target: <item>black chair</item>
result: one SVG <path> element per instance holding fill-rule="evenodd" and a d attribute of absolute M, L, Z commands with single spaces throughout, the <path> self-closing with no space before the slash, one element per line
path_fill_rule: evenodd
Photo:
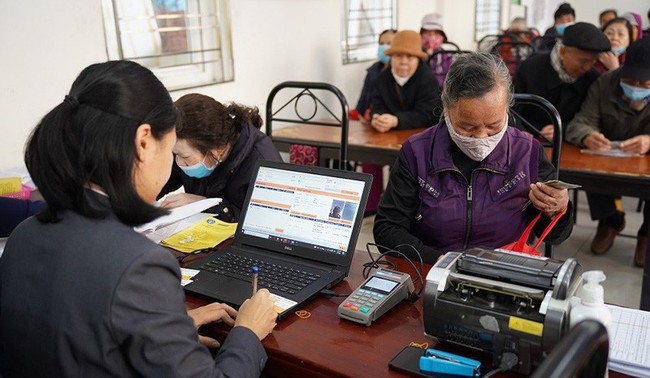
<path fill-rule="evenodd" d="M 462 49 L 456 43 L 449 41 L 445 41 L 447 42 L 443 42 L 441 46 L 442 50 L 451 51 L 459 51 Z"/>
<path fill-rule="evenodd" d="M 502 34 L 489 34 L 491 35 L 486 35 L 479 40 L 477 44 L 477 52 L 492 53 L 494 46 L 505 36 Z"/>
<path fill-rule="evenodd" d="M 527 131 L 540 140 L 541 145 L 546 148 L 551 148 L 551 162 L 555 168 L 557 177 L 559 173 L 561 150 L 563 135 L 561 118 L 555 107 L 547 100 L 539 96 L 531 94 L 524 94 L 514 93 L 514 106 L 509 110 L 517 125 L 522 127 Z M 549 123 L 553 125 L 554 133 L 552 141 L 544 136 L 537 128 L 524 118 L 519 112 L 526 107 L 533 107 L 539 109 L 548 115 L 549 119 Z M 545 257 L 552 257 L 552 245 L 545 243 Z"/>
<path fill-rule="evenodd" d="M 493 48 L 493 53 L 501 57 L 501 58 L 506 64 L 512 78 L 515 74 L 520 64 L 527 58 L 533 54 L 534 50 L 531 44 L 523 41 L 508 41 L 504 40 L 496 43 Z"/>
<path fill-rule="evenodd" d="M 531 39 L 531 44 L 535 53 L 540 53 L 549 52 L 554 46 L 557 41 L 557 37 L 542 36 L 538 36 Z"/>
<path fill-rule="evenodd" d="M 268 96 L 266 106 L 266 134 L 273 140 L 272 130 L 274 122 L 305 124 L 340 127 L 341 131 L 341 137 L 339 146 L 338 168 L 342 170 L 346 170 L 348 166 L 347 154 L 348 144 L 349 108 L 346 98 L 340 90 L 335 86 L 327 83 L 313 82 L 285 81 L 272 89 Z M 323 102 L 322 96 L 329 92 L 334 95 L 341 107 L 341 111 L 338 115 L 334 112 Z M 274 107 L 274 99 L 279 92 L 293 89 L 297 90 L 297 93 L 282 105 Z M 305 97 L 313 101 L 314 110 L 312 114 L 305 116 L 300 113 L 298 106 L 299 101 Z M 314 120 L 319 110 L 319 106 L 322 106 L 328 114 L 327 118 L 333 117 L 334 121 L 326 120 Z M 294 107 L 293 112 L 295 117 L 280 116 L 279 113 L 292 103 Z"/>
<path fill-rule="evenodd" d="M 603 377 L 607 368 L 609 345 L 609 340 L 606 328 L 600 322 L 588 319 L 579 323 L 565 335 L 531 376 L 531 378 L 557 378 L 578 377 L 582 378 Z"/>

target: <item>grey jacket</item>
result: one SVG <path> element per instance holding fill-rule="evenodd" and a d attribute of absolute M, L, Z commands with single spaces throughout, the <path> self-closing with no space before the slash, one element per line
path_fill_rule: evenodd
<path fill-rule="evenodd" d="M 127 377 L 134 376 L 157 377 L 258 377 L 266 361 L 264 349 L 253 332 L 243 326 L 232 329 L 216 358 L 212 358 L 207 348 L 200 344 L 192 320 L 186 312 L 178 264 L 171 254 L 123 224 L 113 214 L 104 219 L 90 219 L 69 211 L 61 214 L 61 222 L 46 225 L 32 217 L 17 227 L 9 239 L 0 262 L 0 377 Z"/>
<path fill-rule="evenodd" d="M 612 141 L 622 141 L 638 135 L 650 134 L 650 106 L 646 106 L 641 112 L 636 112 L 625 103 L 620 85 L 620 69 L 604 73 L 591 87 L 580 110 L 569 124 L 567 128 L 566 137 L 567 141 L 574 144 L 581 145 L 584 138 L 593 131 L 599 131 Z"/>

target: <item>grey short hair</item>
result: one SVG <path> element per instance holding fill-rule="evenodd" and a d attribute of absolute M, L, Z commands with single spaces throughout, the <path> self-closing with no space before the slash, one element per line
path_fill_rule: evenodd
<path fill-rule="evenodd" d="M 461 98 L 478 98 L 493 90 L 497 85 L 502 85 L 506 88 L 508 97 L 507 101 L 508 107 L 512 106 L 514 102 L 509 71 L 502 59 L 492 54 L 484 53 L 470 53 L 459 56 L 452 65 L 446 77 L 443 90 L 441 96 L 443 107 L 447 109 Z"/>

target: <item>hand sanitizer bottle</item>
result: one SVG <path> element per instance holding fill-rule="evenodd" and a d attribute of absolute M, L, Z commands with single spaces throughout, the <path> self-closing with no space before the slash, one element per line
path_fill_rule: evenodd
<path fill-rule="evenodd" d="M 580 302 L 573 306 L 570 313 L 570 326 L 572 327 L 584 319 L 594 319 L 599 321 L 607 328 L 611 320 L 611 315 L 604 303 L 604 288 L 600 283 L 605 281 L 606 277 L 603 271 L 588 271 L 583 273 L 582 278 L 584 282 L 579 294 Z"/>

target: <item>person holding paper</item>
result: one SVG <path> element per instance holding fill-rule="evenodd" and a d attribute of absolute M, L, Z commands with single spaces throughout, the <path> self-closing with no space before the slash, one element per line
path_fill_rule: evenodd
<path fill-rule="evenodd" d="M 391 172 L 389 182 L 378 208 L 373 231 L 376 243 L 413 256 L 412 250 L 403 246 L 410 245 L 420 252 L 425 262 L 434 263 L 443 253 L 475 247 L 498 248 L 518 240 L 531 220 L 542 212 L 541 221 L 536 224 L 535 233 L 540 235 L 553 218 L 561 217 L 544 242 L 558 244 L 569 236 L 573 225 L 567 190 L 544 184 L 547 180 L 556 178 L 556 170 L 547 159 L 544 149 L 532 136 L 508 125 L 508 109 L 512 102 L 511 79 L 505 63 L 494 55 L 477 53 L 460 56 L 450 68 L 442 93 L 443 119 L 439 124 L 411 137 L 403 144 L 398 158 Z"/>
<path fill-rule="evenodd" d="M 48 113 L 36 127 L 26 145 L 24 162 L 47 204 L 43 211 L 19 225 L 8 239 L 0 264 L 0 375 L 6 377 L 186 377 L 259 376 L 267 358 L 260 341 L 272 331 L 277 317 L 267 290 L 263 289 L 243 304 L 238 312 L 226 305 L 217 303 L 186 311 L 178 263 L 170 253 L 133 230 L 134 226 L 145 223 L 167 212 L 152 204 L 171 172 L 177 112 L 166 89 L 152 72 L 134 62 L 111 61 L 89 66 L 80 73 L 64 100 Z M 205 345 L 216 346 L 218 341 L 198 336 L 197 327 L 213 321 L 221 321 L 234 326 L 214 360 Z"/>
<path fill-rule="evenodd" d="M 234 103 L 223 105 L 209 96 L 195 93 L 183 96 L 174 103 L 182 115 L 178 118 L 176 129 L 178 139 L 173 149 L 175 158 L 170 178 L 160 193 L 159 197 L 183 187 L 184 193 L 168 195 L 162 202 L 162 208 L 173 208 L 209 197 L 220 197 L 223 201 L 218 205 L 204 211 L 217 214 L 219 219 L 228 222 L 238 221 L 255 163 L 258 159 L 277 161 L 281 161 L 281 157 L 269 137 L 260 131 L 263 121 L 256 108 L 250 108 Z"/>
<path fill-rule="evenodd" d="M 623 151 L 636 154 L 647 154 L 650 150 L 650 85 L 650 39 L 641 39 L 627 48 L 627 57 L 621 68 L 604 74 L 590 87 L 587 97 L 579 112 L 567 127 L 567 141 L 596 151 L 609 151 L 617 145 Z M 610 249 L 616 236 L 625 226 L 624 213 L 616 208 L 615 197 L 587 192 L 592 219 L 599 221 L 597 232 L 592 242 L 591 249 L 594 254 L 604 254 Z M 646 201 L 643 224 L 638 232 L 634 261 L 636 266 L 644 266 L 645 262 L 646 247 L 648 242 L 647 229 L 650 218 L 650 208 Z"/>

